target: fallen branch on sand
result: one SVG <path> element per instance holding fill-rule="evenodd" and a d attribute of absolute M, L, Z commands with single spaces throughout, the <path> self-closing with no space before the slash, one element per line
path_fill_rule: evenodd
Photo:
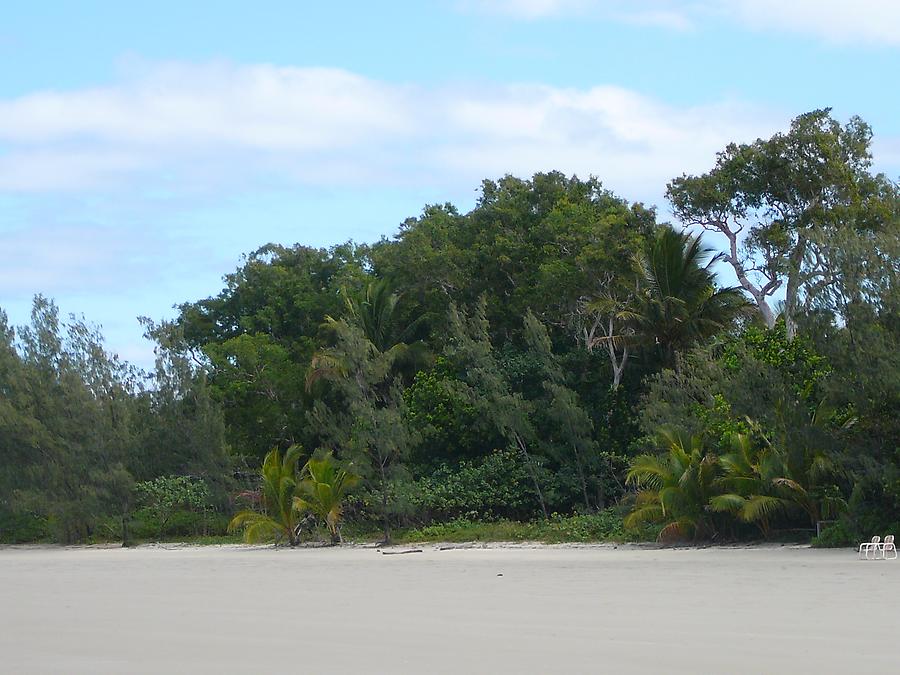
<path fill-rule="evenodd" d="M 395 555 L 411 553 L 421 553 L 423 549 L 408 549 L 410 550 L 394 551 L 380 551 L 384 555 Z"/>

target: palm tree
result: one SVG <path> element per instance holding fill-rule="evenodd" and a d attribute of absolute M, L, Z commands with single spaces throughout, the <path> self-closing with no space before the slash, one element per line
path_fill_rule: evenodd
<path fill-rule="evenodd" d="M 826 481 L 837 474 L 836 466 L 825 453 L 811 450 L 796 439 L 792 446 L 785 440 L 777 444 L 771 442 L 757 422 L 747 419 L 759 443 L 754 444 L 748 435 L 736 434 L 731 437 L 732 451 L 719 458 L 724 474 L 717 484 L 726 491 L 710 499 L 710 507 L 715 511 L 732 513 L 743 522 L 757 524 L 765 538 L 769 537 L 772 518 L 778 515 L 804 515 L 814 527 L 818 519 L 836 516 L 847 505 L 838 489 Z M 810 414 L 810 424 L 815 425 L 820 407 Z"/>
<path fill-rule="evenodd" d="M 629 313 L 636 333 L 647 343 L 656 344 L 666 365 L 674 365 L 676 354 L 714 335 L 731 324 L 736 318 L 750 311 L 750 306 L 739 287 L 717 288 L 711 267 L 723 257 L 712 249 L 703 245 L 701 236 L 693 236 L 667 227 L 660 230 L 656 236 L 648 241 L 642 254 L 637 261 L 640 288 L 633 311 Z"/>
<path fill-rule="evenodd" d="M 427 362 L 429 357 L 427 347 L 419 340 L 408 342 L 414 335 L 423 317 L 403 326 L 397 309 L 401 295 L 392 291 L 386 280 L 371 281 L 360 293 L 353 293 L 344 287 L 341 292 L 345 302 L 345 316 L 339 320 L 327 315 L 322 327 L 334 336 L 340 336 L 349 327 L 357 328 L 364 339 L 364 350 L 369 358 L 378 359 L 388 364 L 393 372 L 415 372 Z M 352 369 L 351 365 L 337 357 L 334 350 L 326 348 L 318 351 L 313 357 L 306 381 L 307 390 L 318 380 L 339 377 L 347 377 Z"/>
<path fill-rule="evenodd" d="M 635 527 L 645 523 L 662 522 L 664 525 L 658 536 L 660 541 L 682 538 L 699 538 L 714 533 L 714 527 L 707 507 L 719 470 L 717 456 L 705 451 L 701 439 L 695 436 L 688 438 L 679 433 L 666 430 L 660 432 L 660 441 L 666 446 L 667 452 L 661 456 L 641 455 L 633 459 L 625 481 L 640 488 L 633 508 L 624 521 L 627 527 Z"/>
<path fill-rule="evenodd" d="M 385 538 L 385 542 L 390 542 L 389 487 L 391 469 L 408 446 L 408 437 L 400 409 L 402 402 L 397 374 L 418 370 L 427 357 L 427 350 L 422 342 L 407 343 L 402 341 L 411 337 L 418 322 L 402 327 L 397 309 L 399 295 L 390 291 L 385 281 L 376 281 L 369 284 L 360 296 L 344 292 L 347 308 L 346 317 L 339 319 L 326 317 L 325 327 L 332 332 L 334 344 L 318 351 L 313 357 L 307 372 L 306 385 L 308 392 L 320 380 L 329 380 L 342 389 L 352 419 L 356 419 L 348 442 L 361 448 L 378 478 Z"/>
<path fill-rule="evenodd" d="M 358 326 L 377 350 L 383 353 L 395 345 L 407 342 L 415 330 L 417 321 L 404 327 L 399 324 L 399 314 L 397 307 L 401 295 L 392 291 L 386 280 L 371 281 L 360 294 L 353 294 L 344 289 L 342 293 L 344 297 L 348 320 Z"/>
<path fill-rule="evenodd" d="M 369 283 L 361 293 L 354 295 L 343 289 L 347 320 L 361 329 L 364 335 L 379 353 L 393 352 L 399 366 L 410 366 L 414 369 L 424 364 L 428 358 L 428 351 L 424 343 L 414 337 L 425 318 L 424 314 L 404 325 L 398 306 L 401 296 L 392 290 L 387 281 L 377 280 Z"/>
<path fill-rule="evenodd" d="M 359 482 L 359 477 L 347 470 L 339 467 L 331 451 L 319 458 L 313 458 L 308 461 L 301 472 L 301 479 L 297 490 L 298 496 L 294 497 L 294 507 L 299 511 L 310 511 L 328 526 L 332 544 L 342 543 L 340 528 L 344 498 L 349 490 Z"/>
<path fill-rule="evenodd" d="M 292 445 L 282 458 L 278 449 L 274 449 L 266 455 L 261 470 L 261 501 L 264 512 L 245 510 L 235 515 L 228 527 L 229 533 L 243 528 L 244 538 L 247 543 L 275 540 L 276 544 L 283 539 L 287 539 L 292 547 L 299 543 L 299 512 L 295 503 L 297 484 L 297 466 L 302 450 L 298 445 Z"/>
<path fill-rule="evenodd" d="M 793 507 L 796 496 L 795 483 L 787 477 L 783 457 L 770 446 L 756 447 L 747 434 L 734 434 L 730 439 L 731 451 L 721 456 L 719 461 L 724 473 L 717 483 L 725 492 L 710 498 L 710 507 L 713 511 L 731 513 L 742 522 L 755 524 L 767 540 L 770 535 L 772 517 L 786 513 Z"/>
<path fill-rule="evenodd" d="M 820 449 L 820 445 L 826 442 L 825 432 L 831 422 L 833 410 L 822 400 L 814 407 L 792 405 L 782 398 L 775 402 L 776 420 L 774 437 L 770 438 L 757 421 L 747 419 L 766 447 L 781 459 L 784 468 L 777 484 L 791 502 L 807 516 L 812 527 L 823 518 L 834 518 L 848 505 L 833 481 L 840 476 L 840 470 L 830 454 Z M 851 419 L 845 426 L 854 424 Z"/>

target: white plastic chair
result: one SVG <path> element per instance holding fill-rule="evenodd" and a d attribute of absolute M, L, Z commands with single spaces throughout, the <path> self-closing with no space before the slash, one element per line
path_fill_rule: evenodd
<path fill-rule="evenodd" d="M 875 550 L 875 556 L 880 552 L 883 559 L 897 559 L 898 556 L 896 546 L 894 542 L 894 535 L 887 535 L 881 544 L 876 545 Z M 892 552 L 892 555 L 887 555 Z"/>
<path fill-rule="evenodd" d="M 859 546 L 858 555 L 859 559 L 869 559 L 869 552 L 877 553 L 881 537 L 876 535 L 872 537 L 871 541 L 861 543 Z"/>

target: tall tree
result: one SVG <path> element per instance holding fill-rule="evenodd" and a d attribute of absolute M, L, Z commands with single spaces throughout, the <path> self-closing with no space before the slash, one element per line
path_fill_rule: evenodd
<path fill-rule="evenodd" d="M 496 181 L 484 180 L 476 207 L 464 215 L 449 205 L 427 207 L 420 217 L 407 220 L 394 241 L 385 240 L 372 248 L 372 259 L 376 272 L 404 291 L 404 302 L 417 302 L 437 328 L 435 338 L 441 336 L 450 302 L 463 306 L 473 306 L 483 294 L 487 299 L 487 315 L 493 336 L 501 338 L 520 331 L 522 318 L 529 307 L 560 335 L 576 333 L 582 296 L 591 293 L 607 273 L 621 269 L 638 249 L 643 238 L 655 225 L 655 213 L 639 204 L 632 205 L 604 189 L 596 178 L 568 177 L 559 172 L 538 173 L 526 180 L 507 175 Z"/>
<path fill-rule="evenodd" d="M 593 425 L 589 415 L 582 405 L 577 395 L 567 384 L 565 371 L 554 353 L 546 328 L 530 310 L 525 317 L 525 338 L 530 351 L 539 364 L 543 380 L 544 396 L 541 402 L 547 416 L 557 431 L 563 443 L 571 452 L 585 507 L 589 511 L 593 510 L 594 503 L 589 495 L 588 471 L 601 469 L 596 461 L 596 445 L 592 437 Z M 602 507 L 604 499 L 602 492 L 603 481 L 599 480 L 601 489 L 597 500 Z"/>
<path fill-rule="evenodd" d="M 346 307 L 341 294 L 343 288 L 354 293 L 368 282 L 365 248 L 348 243 L 323 250 L 300 245 L 290 247 L 268 244 L 251 253 L 236 271 L 225 276 L 225 287 L 217 296 L 180 306 L 177 321 L 157 327 L 154 337 L 208 368 L 210 389 L 224 408 L 230 440 L 236 451 L 259 461 L 274 444 L 284 447 L 296 442 L 311 443 L 305 418 L 312 405 L 304 386 L 306 369 L 321 343 L 320 329 L 327 316 L 340 316 Z"/>
<path fill-rule="evenodd" d="M 856 116 L 843 126 L 831 116 L 829 108 L 803 114 L 793 121 L 789 131 L 749 144 L 730 144 L 718 155 L 714 169 L 700 176 L 685 175 L 670 182 L 667 195 L 680 221 L 725 235 L 728 249 L 723 259 L 731 265 L 742 288 L 753 297 L 766 326 L 773 327 L 776 317 L 772 304 L 772 297 L 783 288 L 785 321 L 789 339 L 795 335 L 799 303 L 811 287 L 828 276 L 822 248 L 837 229 L 848 227 L 858 232 L 879 230 L 885 220 L 885 194 L 894 191 L 884 176 L 871 174 L 871 128 Z"/>
<path fill-rule="evenodd" d="M 117 493 L 124 464 L 136 448 L 130 403 L 138 385 L 134 371 L 105 350 L 99 330 L 74 317 L 61 321 L 56 304 L 38 295 L 34 300 L 30 325 L 17 329 L 17 345 L 22 361 L 4 374 L 22 379 L 0 382 L 0 389 L 11 393 L 9 401 L 17 408 L 16 428 L 9 440 L 0 444 L 13 446 L 11 456 L 0 458 L 3 463 L 20 460 L 6 467 L 14 481 L 13 495 L 17 505 L 47 518 L 53 525 L 55 537 L 66 543 L 78 541 L 94 533 L 114 489 Z M 8 329 L 5 335 L 7 361 L 10 357 Z M 6 434 L 1 420 L 0 430 Z"/>
<path fill-rule="evenodd" d="M 449 323 L 450 338 L 445 349 L 445 356 L 465 375 L 455 383 L 483 415 L 491 420 L 500 434 L 521 457 L 528 470 L 545 519 L 550 517 L 537 469 L 537 462 L 528 448 L 536 433 L 529 415 L 531 405 L 522 395 L 512 390 L 499 365 L 489 335 L 489 324 L 485 315 L 486 302 L 483 297 L 476 306 L 474 314 L 470 317 L 451 304 Z"/>
<path fill-rule="evenodd" d="M 312 391 L 321 380 L 331 384 L 331 399 L 323 397 L 310 415 L 322 435 L 330 444 L 350 452 L 358 459 L 357 465 L 368 468 L 367 477 L 375 486 L 380 498 L 380 508 L 385 542 L 391 542 L 391 520 L 393 505 L 394 481 L 400 472 L 413 440 L 405 420 L 405 404 L 396 370 L 396 360 L 401 352 L 395 348 L 380 352 L 359 327 L 344 320 L 330 319 L 329 325 L 334 341 L 332 345 L 319 351 L 312 360 L 307 377 L 307 387 Z"/>
<path fill-rule="evenodd" d="M 358 293 L 345 288 L 341 290 L 345 300 L 345 321 L 356 326 L 379 354 L 391 352 L 391 358 L 395 360 L 399 369 L 410 375 L 428 364 L 430 354 L 424 342 L 418 338 L 427 317 L 424 313 L 414 317 L 404 316 L 399 310 L 400 294 L 393 291 L 386 280 L 369 281 Z M 333 325 L 335 320 L 331 317 L 326 317 L 325 328 Z"/>

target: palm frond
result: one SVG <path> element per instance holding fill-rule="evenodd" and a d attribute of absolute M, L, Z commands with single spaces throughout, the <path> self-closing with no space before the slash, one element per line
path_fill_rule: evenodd
<path fill-rule="evenodd" d="M 644 524 L 658 522 L 664 519 L 665 516 L 661 508 L 657 505 L 651 504 L 646 505 L 632 510 L 625 518 L 623 522 L 626 527 L 630 529 L 634 529 Z"/>
<path fill-rule="evenodd" d="M 691 538 L 696 534 L 697 528 L 697 522 L 688 518 L 682 518 L 671 522 L 663 527 L 658 536 L 658 541 L 663 542 L 669 542 Z"/>
<path fill-rule="evenodd" d="M 650 455 L 640 455 L 632 460 L 630 467 L 626 475 L 626 483 L 653 488 L 657 488 L 671 473 L 669 469 L 657 457 Z"/>
<path fill-rule="evenodd" d="M 712 497 L 709 501 L 710 509 L 716 512 L 723 512 L 738 513 L 745 507 L 747 500 L 741 495 L 733 493 L 727 493 Z"/>
<path fill-rule="evenodd" d="M 780 477 L 772 479 L 772 484 L 777 486 L 786 488 L 791 491 L 805 496 L 807 493 L 806 489 L 795 480 L 785 477 Z"/>
<path fill-rule="evenodd" d="M 750 523 L 754 523 L 787 510 L 790 505 L 788 501 L 778 497 L 763 495 L 755 495 L 748 498 L 739 516 L 744 522 Z"/>

